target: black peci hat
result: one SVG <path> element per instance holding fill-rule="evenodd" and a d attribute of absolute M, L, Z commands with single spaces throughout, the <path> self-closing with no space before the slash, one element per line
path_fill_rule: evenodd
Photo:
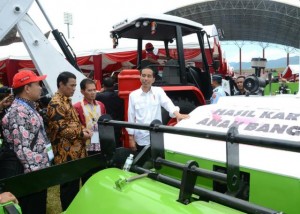
<path fill-rule="evenodd" d="M 222 82 L 222 76 L 218 75 L 213 75 L 212 78 L 212 80 L 217 82 L 220 83 Z"/>
<path fill-rule="evenodd" d="M 114 86 L 114 81 L 112 77 L 107 77 L 103 79 L 103 86 L 107 87 L 105 88 L 110 88 Z"/>

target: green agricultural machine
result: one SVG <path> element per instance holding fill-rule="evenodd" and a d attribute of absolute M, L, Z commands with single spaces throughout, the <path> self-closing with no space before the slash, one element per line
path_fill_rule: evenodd
<path fill-rule="evenodd" d="M 103 170 L 94 175 L 83 187 L 68 209 L 64 214 L 83 213 L 95 213 L 99 212 L 112 213 L 223 213 L 284 213 L 295 214 L 300 213 L 300 188 L 299 184 L 300 172 L 298 165 L 300 158 L 300 110 L 300 96 L 288 96 L 264 97 L 257 96 L 221 98 L 218 104 L 201 106 L 194 110 L 190 115 L 190 119 L 183 120 L 174 127 L 165 126 L 159 121 L 154 121 L 150 124 L 134 124 L 111 120 L 105 116 L 99 120 L 102 131 L 102 141 L 113 141 L 111 133 L 113 126 L 118 126 L 150 130 L 151 145 L 147 147 L 139 154 L 135 158 L 130 172 L 114 168 Z"/>
<path fill-rule="evenodd" d="M 111 120 L 108 115 L 104 115 L 99 119 L 100 134 L 102 146 L 102 154 L 14 177 L 0 180 L 2 191 L 11 191 L 18 197 L 61 183 L 80 177 L 94 167 L 106 168 L 93 175 L 85 184 L 64 214 L 91 213 L 192 213 L 222 213 L 226 214 L 237 213 L 281 213 L 296 214 L 300 213 L 299 203 L 300 199 L 300 171 L 298 165 L 300 161 L 300 109 L 300 97 L 296 95 L 261 96 L 247 96 L 221 97 L 218 104 L 200 106 L 190 113 L 190 118 L 179 122 L 175 127 L 163 126 L 160 121 L 154 121 L 150 124 L 135 124 Z M 150 130 L 151 144 L 143 149 L 134 159 L 130 171 L 121 170 L 126 158 L 132 152 L 126 148 L 114 149 L 114 126 Z M 2 204 L 0 214 L 4 213 Z"/>
<path fill-rule="evenodd" d="M 103 115 L 99 121 L 101 144 L 102 150 L 100 154 L 36 171 L 8 178 L 0 179 L 0 191 L 11 191 L 17 198 L 39 191 L 43 189 L 79 178 L 94 168 L 103 168 L 87 181 L 64 214 L 124 213 L 141 213 L 146 214 L 155 213 L 198 213 L 212 214 L 255 213 L 273 214 L 277 213 L 300 214 L 300 169 L 298 165 L 300 161 L 300 93 L 296 95 L 258 96 L 253 95 L 247 96 L 223 97 L 214 105 L 201 105 L 190 113 L 190 118 L 179 122 L 175 127 L 163 126 L 160 121 L 154 121 L 150 124 L 133 124 L 125 122 L 111 120 L 109 116 Z M 143 149 L 135 158 L 129 172 L 120 169 L 131 152 L 128 148 L 115 148 L 114 126 L 150 130 L 151 144 Z M 10 23 L 0 34 L 0 41 L 16 23 L 27 25 L 29 18 L 24 16 L 33 1 L 26 0 L 27 6 L 21 7 L 21 3 L 15 6 L 14 1 L 3 1 L 2 6 L 9 2 L 9 10 L 1 10 L 16 16 L 14 20 L 8 19 L 6 14 L 0 13 L 1 26 Z M 179 37 L 195 30 L 203 44 L 201 27 L 195 29 L 180 18 L 183 31 L 173 23 L 169 29 Z M 195 68 L 186 70 L 185 63 L 182 59 L 178 65 L 169 67 L 181 68 L 182 72 L 179 79 L 187 83 L 188 74 L 194 74 Z M 11 203 L 0 205 L 0 214 L 9 213 L 21 213 L 20 207 Z M 205 72 L 199 71 L 198 75 L 203 75 L 200 82 L 210 83 L 208 69 Z M 117 33 L 116 27 L 112 36 L 116 43 L 122 35 L 122 28 Z M 45 40 L 37 40 L 28 43 L 36 51 L 38 43 Z M 48 75 L 49 83 L 58 76 L 49 70 Z M 141 38 L 138 43 L 138 51 L 141 56 L 142 48 Z M 196 75 L 190 75 L 190 80 L 197 84 Z M 183 59 L 183 48 L 179 47 L 182 51 L 178 51 L 178 56 Z M 158 24 L 157 31 L 164 21 L 154 20 Z M 198 89 L 192 85 L 186 84 L 187 89 Z M 135 25 L 131 27 L 137 32 L 141 29 Z M 57 66 L 62 63 L 53 63 L 57 72 Z M 177 41 L 182 47 L 182 39 Z M 65 62 L 64 58 L 60 57 L 61 62 Z M 207 90 L 206 98 L 211 93 Z M 186 94 L 182 94 L 183 98 L 187 98 Z M 34 56 L 43 56 L 38 53 Z M 167 37 L 165 44 L 169 41 Z M 50 49 L 46 48 L 48 54 Z"/>

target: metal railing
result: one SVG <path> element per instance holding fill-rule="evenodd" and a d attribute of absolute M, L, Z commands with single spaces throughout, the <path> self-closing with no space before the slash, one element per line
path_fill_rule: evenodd
<path fill-rule="evenodd" d="M 176 187 L 180 189 L 178 201 L 184 204 L 190 203 L 193 193 L 206 200 L 210 200 L 247 213 L 283 213 L 271 209 L 256 205 L 247 201 L 232 196 L 239 190 L 240 186 L 239 155 L 239 144 L 249 145 L 283 150 L 287 151 L 300 152 L 300 141 L 282 140 L 262 137 L 250 136 L 239 134 L 237 127 L 231 127 L 227 133 L 179 127 L 173 127 L 162 125 L 159 120 L 155 120 L 150 124 L 139 124 L 113 120 L 108 116 L 103 115 L 98 121 L 101 132 L 99 137 L 108 138 L 110 136 L 102 136 L 109 133 L 104 130 L 109 127 L 123 127 L 135 129 L 150 130 L 150 146 L 146 146 L 134 161 L 132 169 L 139 173 L 148 173 L 148 177 Z M 226 149 L 227 159 L 226 164 L 227 170 L 227 174 L 223 173 L 199 168 L 197 162 L 191 161 L 184 164 L 164 159 L 164 142 L 163 133 L 175 134 L 195 137 L 206 138 L 223 141 L 226 143 Z M 151 159 L 156 169 L 159 169 L 162 165 L 182 170 L 182 178 L 180 180 L 143 168 L 140 161 L 147 152 L 151 154 Z M 229 195 L 206 189 L 195 185 L 197 176 L 209 178 L 222 183 L 227 183 L 227 187 Z"/>

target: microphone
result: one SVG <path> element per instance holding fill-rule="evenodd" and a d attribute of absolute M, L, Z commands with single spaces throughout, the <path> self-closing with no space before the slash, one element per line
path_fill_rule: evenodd
<path fill-rule="evenodd" d="M 53 97 L 48 93 L 40 97 L 40 99 L 51 99 Z"/>
<path fill-rule="evenodd" d="M 47 93 L 47 94 L 41 96 L 39 100 L 39 103 L 44 107 L 46 107 L 49 103 L 50 102 L 52 97 L 51 94 Z"/>

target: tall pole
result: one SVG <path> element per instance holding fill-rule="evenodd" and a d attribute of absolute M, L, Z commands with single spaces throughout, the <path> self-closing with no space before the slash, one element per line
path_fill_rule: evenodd
<path fill-rule="evenodd" d="M 239 70 L 241 76 L 242 72 L 242 48 L 245 43 L 244 41 L 238 41 L 240 42 L 236 41 L 234 43 L 239 49 L 239 62 L 240 64 L 239 65 L 240 69 L 239 67 L 240 71 Z"/>
<path fill-rule="evenodd" d="M 65 24 L 67 25 L 68 39 L 70 39 L 70 25 L 74 24 L 73 23 L 72 14 L 70 13 L 64 12 L 64 24 Z"/>
<path fill-rule="evenodd" d="M 296 49 L 292 47 L 286 46 L 284 48 L 285 52 L 286 50 L 287 56 L 287 67 L 290 63 L 290 53 L 292 53 L 296 51 Z"/>
<path fill-rule="evenodd" d="M 262 56 L 265 60 L 265 49 L 269 47 L 271 45 L 268 43 L 260 42 L 259 44 L 262 48 Z M 263 75 L 265 71 L 265 68 L 261 69 L 263 70 Z"/>
<path fill-rule="evenodd" d="M 68 35 L 68 39 L 70 39 L 70 35 L 69 22 L 67 25 Z"/>
<path fill-rule="evenodd" d="M 265 58 L 265 47 L 262 48 L 263 52 L 263 58 Z M 263 70 L 263 75 L 265 72 L 265 68 L 261 69 Z M 260 73 L 259 74 L 260 76 Z"/>
<path fill-rule="evenodd" d="M 239 67 L 240 73 L 241 76 L 242 72 L 242 49 L 243 48 L 239 47 L 239 65 L 240 69 Z"/>

